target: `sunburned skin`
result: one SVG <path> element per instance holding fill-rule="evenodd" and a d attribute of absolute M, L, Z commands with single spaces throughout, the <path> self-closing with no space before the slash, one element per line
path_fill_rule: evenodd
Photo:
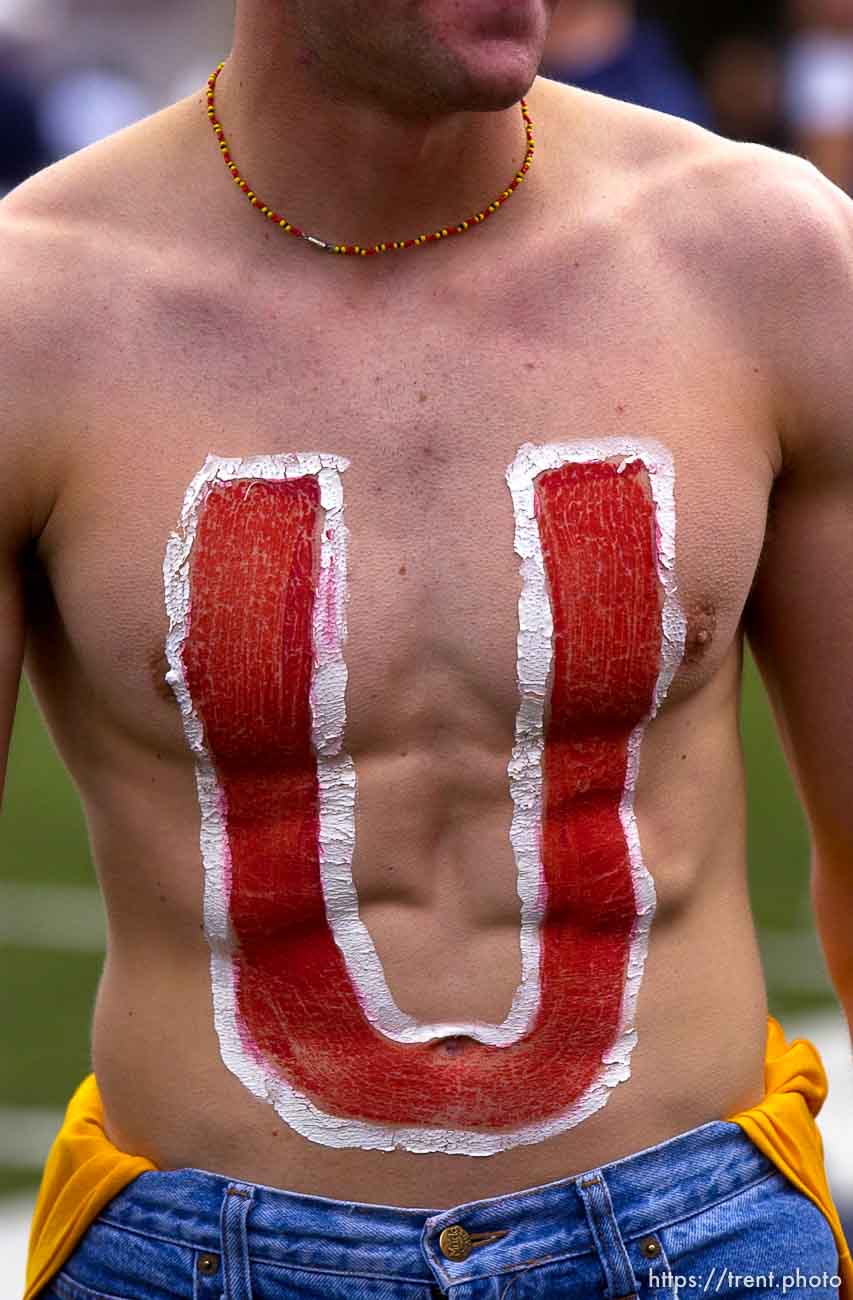
<path fill-rule="evenodd" d="M 662 702 L 685 651 L 686 621 L 676 596 L 674 475 L 671 453 L 657 441 L 621 439 L 521 446 L 506 475 L 515 516 L 515 549 L 521 560 L 518 645 L 519 706 L 508 774 L 513 813 L 510 836 L 518 870 L 522 978 L 503 1023 L 419 1022 L 397 1007 L 369 932 L 360 919 L 352 869 L 356 829 L 357 772 L 344 748 L 347 555 L 341 457 L 316 452 L 235 460 L 209 456 L 187 491 L 179 530 L 169 540 L 165 562 L 169 674 L 196 762 L 205 881 L 204 924 L 210 946 L 214 1015 L 223 1061 L 253 1094 L 266 1100 L 297 1133 L 327 1146 L 485 1156 L 564 1131 L 600 1109 L 630 1071 L 635 1009 L 655 906 L 654 884 L 643 862 L 633 805 L 643 730 Z"/>

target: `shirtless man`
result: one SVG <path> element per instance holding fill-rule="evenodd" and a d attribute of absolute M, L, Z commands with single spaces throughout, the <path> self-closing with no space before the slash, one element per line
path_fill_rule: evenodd
<path fill-rule="evenodd" d="M 813 829 L 816 913 L 832 976 L 848 1015 L 853 1004 L 852 727 L 846 682 L 852 633 L 853 371 L 853 206 L 807 163 L 535 76 L 553 7 L 547 0 L 417 0 L 416 4 L 238 0 L 234 48 L 214 86 L 225 162 L 201 92 L 37 175 L 2 203 L 2 741 L 6 744 L 24 650 L 29 677 L 84 803 L 109 917 L 109 946 L 93 1022 L 93 1066 L 103 1105 L 104 1143 L 152 1162 L 77 1245 L 53 1294 L 177 1295 L 242 1296 L 621 1296 L 664 1283 L 645 1271 L 730 1262 L 834 1272 L 839 1256 L 825 1217 L 727 1117 L 763 1102 L 767 1003 L 747 892 L 738 696 L 745 631 L 765 676 Z M 408 240 L 484 210 L 521 169 L 525 97 L 536 153 L 510 198 L 463 233 L 369 256 L 330 254 L 280 227 L 283 220 L 324 241 Z M 230 178 L 229 163 L 277 213 L 268 218 Z"/>

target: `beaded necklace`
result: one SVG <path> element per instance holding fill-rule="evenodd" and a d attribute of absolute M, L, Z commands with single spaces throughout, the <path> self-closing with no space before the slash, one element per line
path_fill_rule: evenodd
<path fill-rule="evenodd" d="M 520 99 L 520 105 L 527 137 L 527 152 L 524 162 L 508 186 L 488 207 L 453 226 L 443 227 L 433 232 L 414 238 L 365 246 L 333 243 L 309 234 L 291 223 L 259 198 L 239 172 L 233 160 L 222 127 L 217 118 L 215 104 L 215 87 L 217 79 L 225 64 L 221 62 L 208 80 L 207 113 L 224 159 L 238 187 L 261 213 L 285 232 L 305 240 L 311 245 L 329 253 L 367 256 L 390 251 L 422 246 L 427 243 L 463 233 L 484 221 L 510 198 L 530 168 L 535 148 L 532 123 L 525 99 Z"/>

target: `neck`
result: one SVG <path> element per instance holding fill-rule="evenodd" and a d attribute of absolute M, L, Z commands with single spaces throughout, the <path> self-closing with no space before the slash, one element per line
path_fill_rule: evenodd
<path fill-rule="evenodd" d="M 493 111 L 407 112 L 335 82 L 295 40 L 287 39 L 277 18 L 274 32 L 259 30 L 263 20 L 257 13 L 251 23 L 237 24 L 234 47 L 216 83 L 216 112 L 238 169 L 261 198 L 293 224 L 310 234 L 335 243 L 366 244 L 411 238 L 460 221 L 488 205 L 508 185 L 524 159 L 527 145 L 520 103 Z M 512 201 L 518 206 L 527 180 Z M 496 218 L 505 222 L 512 204 Z M 529 106 L 536 126 L 533 96 Z"/>

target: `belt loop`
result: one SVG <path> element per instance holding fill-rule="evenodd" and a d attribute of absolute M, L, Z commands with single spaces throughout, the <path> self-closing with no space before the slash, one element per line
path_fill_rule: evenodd
<path fill-rule="evenodd" d="M 606 1300 L 623 1300 L 628 1297 L 639 1295 L 641 1288 L 636 1278 L 615 1216 L 609 1191 L 601 1169 L 596 1169 L 576 1179 L 575 1186 L 583 1203 L 590 1229 L 598 1251 L 600 1263 L 606 1278 Z"/>
<path fill-rule="evenodd" d="M 246 1225 L 247 1216 L 254 1196 L 254 1188 L 247 1184 L 229 1183 L 225 1192 L 221 1209 L 220 1222 L 224 1287 L 222 1300 L 253 1300 L 252 1293 Z"/>

